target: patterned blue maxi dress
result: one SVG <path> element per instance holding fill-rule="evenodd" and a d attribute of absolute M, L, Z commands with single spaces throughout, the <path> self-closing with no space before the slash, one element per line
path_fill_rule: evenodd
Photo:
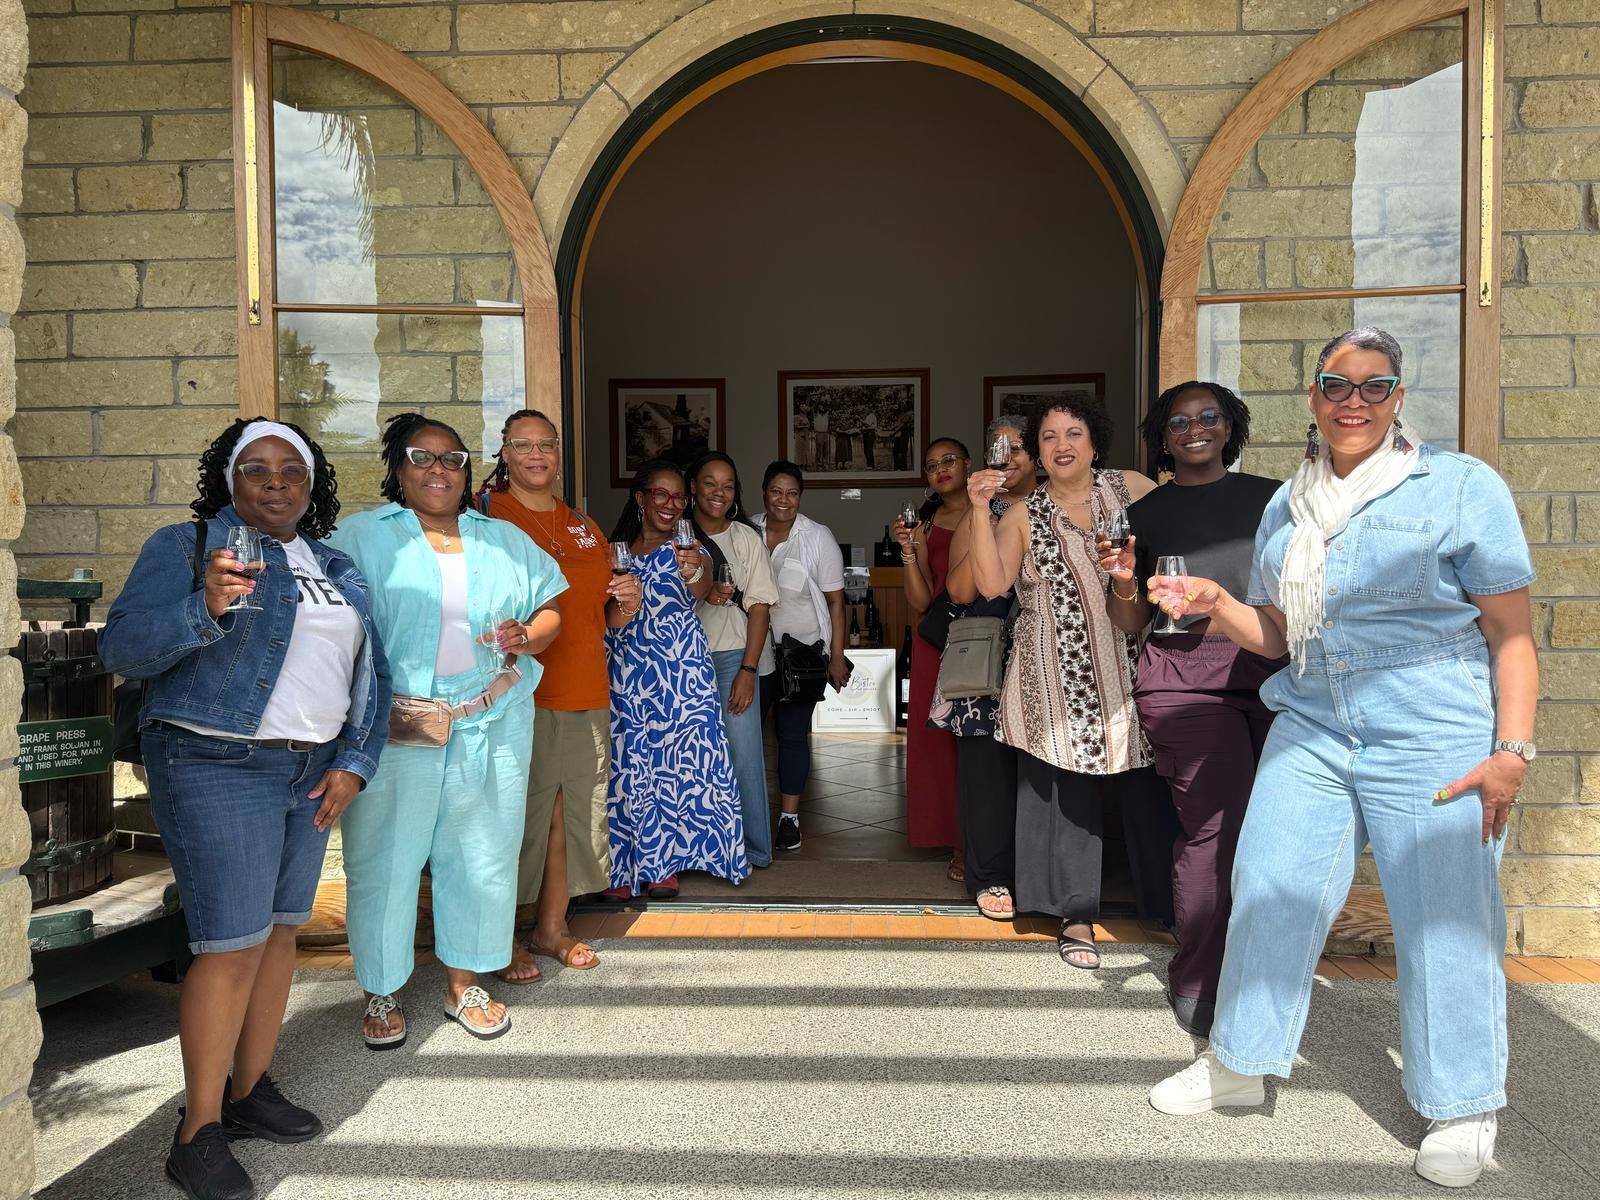
<path fill-rule="evenodd" d="M 683 870 L 702 870 L 737 883 L 748 875 L 740 795 L 731 764 L 716 681 L 704 632 L 669 544 L 635 561 L 643 588 L 642 610 L 624 627 L 607 633 L 611 706 L 612 769 L 607 798 L 612 885 L 637 892 Z"/>

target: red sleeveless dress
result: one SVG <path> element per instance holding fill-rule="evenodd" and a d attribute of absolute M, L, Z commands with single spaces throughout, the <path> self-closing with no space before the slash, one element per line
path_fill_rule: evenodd
<path fill-rule="evenodd" d="M 956 738 L 950 733 L 927 725 L 940 663 L 940 651 L 914 632 L 912 642 L 912 656 L 906 742 L 906 798 L 908 841 L 912 847 L 957 847 L 961 846 L 956 799 Z M 944 589 L 953 533 L 935 525 L 930 528 L 927 540 L 928 561 L 933 575 L 933 590 L 936 595 Z"/>

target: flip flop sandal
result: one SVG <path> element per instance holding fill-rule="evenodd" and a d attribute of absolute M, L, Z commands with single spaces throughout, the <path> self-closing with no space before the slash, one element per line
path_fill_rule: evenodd
<path fill-rule="evenodd" d="M 658 882 L 646 885 L 646 895 L 652 899 L 669 899 L 676 898 L 679 894 L 679 881 L 677 875 L 673 874 Z"/>
<path fill-rule="evenodd" d="M 404 1021 L 404 1013 L 399 1003 L 392 994 L 372 996 L 369 1000 L 363 1019 L 376 1019 L 384 1022 L 385 1028 L 389 1027 L 388 1017 L 390 1013 L 398 1013 Z M 367 1034 L 363 1027 L 363 1038 L 368 1049 L 374 1051 L 384 1051 L 397 1049 L 405 1043 L 409 1028 L 403 1024 L 399 1033 L 391 1033 L 375 1037 Z"/>
<path fill-rule="evenodd" d="M 965 882 L 964 856 L 953 855 L 947 867 L 947 877 L 950 881 L 960 883 Z"/>
<path fill-rule="evenodd" d="M 975 898 L 980 915 L 988 919 L 1000 922 L 1007 922 L 1012 920 L 1016 915 L 1014 903 L 1010 909 L 1004 910 L 995 910 L 987 909 L 981 904 L 981 900 L 985 897 L 998 899 L 1002 898 L 1009 902 L 1013 901 L 1008 888 L 997 886 L 991 886 L 980 891 Z"/>
<path fill-rule="evenodd" d="M 489 1014 L 490 996 L 481 986 L 473 985 L 464 990 L 459 1004 L 452 1006 L 447 1003 L 444 1007 L 445 1014 L 463 1027 L 466 1031 L 479 1040 L 491 1040 L 499 1037 L 509 1031 L 511 1024 L 509 1009 L 499 1023 L 491 1027 L 481 1027 L 474 1024 L 465 1017 L 466 1010 L 474 1008 L 481 1009 L 487 1018 Z"/>
<path fill-rule="evenodd" d="M 1064 922 L 1057 936 L 1058 954 L 1062 962 L 1077 969 L 1096 970 L 1101 966 L 1101 957 L 1095 942 L 1091 940 L 1069 937 L 1065 932 L 1068 923 Z M 1075 961 L 1069 956 L 1074 953 L 1086 953 L 1093 954 L 1093 963 L 1083 963 Z"/>
<path fill-rule="evenodd" d="M 587 970 L 598 966 L 600 961 L 592 947 L 570 935 L 558 939 L 558 945 L 554 949 L 541 946 L 530 939 L 526 944 L 528 949 L 532 954 L 554 959 L 569 969 L 578 970 Z M 591 960 L 582 964 L 574 964 L 570 959 L 580 948 L 590 951 Z"/>
<path fill-rule="evenodd" d="M 495 972 L 497 978 L 506 983 L 516 986 L 524 986 L 539 982 L 544 978 L 543 973 L 538 971 L 536 964 L 533 964 L 535 973 L 530 977 L 513 977 L 508 973 L 516 969 L 516 961 L 514 955 L 512 961 L 507 967 Z M 522 948 L 532 953 L 536 953 L 530 944 L 524 943 Z"/>

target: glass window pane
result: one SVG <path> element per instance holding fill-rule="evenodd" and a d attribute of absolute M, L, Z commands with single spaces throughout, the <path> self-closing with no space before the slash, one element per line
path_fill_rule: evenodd
<path fill-rule="evenodd" d="M 525 406 L 523 323 L 519 316 L 406 316 L 371 314 L 281 313 L 278 320 L 279 413 L 314 436 L 337 468 L 341 501 L 350 511 L 382 503 L 379 488 L 383 473 L 378 457 L 381 429 L 391 415 L 419 410 L 456 428 L 474 455 L 474 480 L 481 480 L 482 464 L 499 448 L 501 429 L 507 414 Z"/>
<path fill-rule="evenodd" d="M 1199 310 L 1197 378 L 1219 382 L 1238 392 L 1251 409 L 1251 441 L 1242 458 L 1243 470 L 1287 479 L 1302 458 L 1309 418 L 1307 391 L 1319 352 L 1329 339 L 1354 326 L 1375 325 L 1393 334 L 1402 348 L 1403 422 L 1413 441 L 1423 439 L 1442 449 L 1456 449 L 1459 435 L 1461 300 L 1460 296 L 1390 297 L 1202 305 Z"/>
<path fill-rule="evenodd" d="M 506 230 L 472 168 L 436 125 L 389 90 L 340 63 L 275 46 L 273 68 L 273 155 L 278 303 L 504 305 L 521 301 Z"/>
<path fill-rule="evenodd" d="M 1201 276 L 1201 292 L 1384 287 L 1460 282 L 1461 202 L 1463 156 L 1463 28 L 1459 18 L 1399 34 L 1349 61 L 1298 99 L 1258 142 L 1230 187 L 1212 231 Z"/>

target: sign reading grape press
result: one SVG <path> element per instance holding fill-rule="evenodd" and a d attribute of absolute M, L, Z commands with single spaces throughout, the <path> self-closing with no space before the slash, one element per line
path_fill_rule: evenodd
<path fill-rule="evenodd" d="M 111 766 L 114 747 L 113 721 L 105 715 L 67 719 L 24 722 L 18 725 L 19 749 L 15 762 L 19 772 L 19 781 L 25 783 L 66 778 L 103 772 Z"/>

